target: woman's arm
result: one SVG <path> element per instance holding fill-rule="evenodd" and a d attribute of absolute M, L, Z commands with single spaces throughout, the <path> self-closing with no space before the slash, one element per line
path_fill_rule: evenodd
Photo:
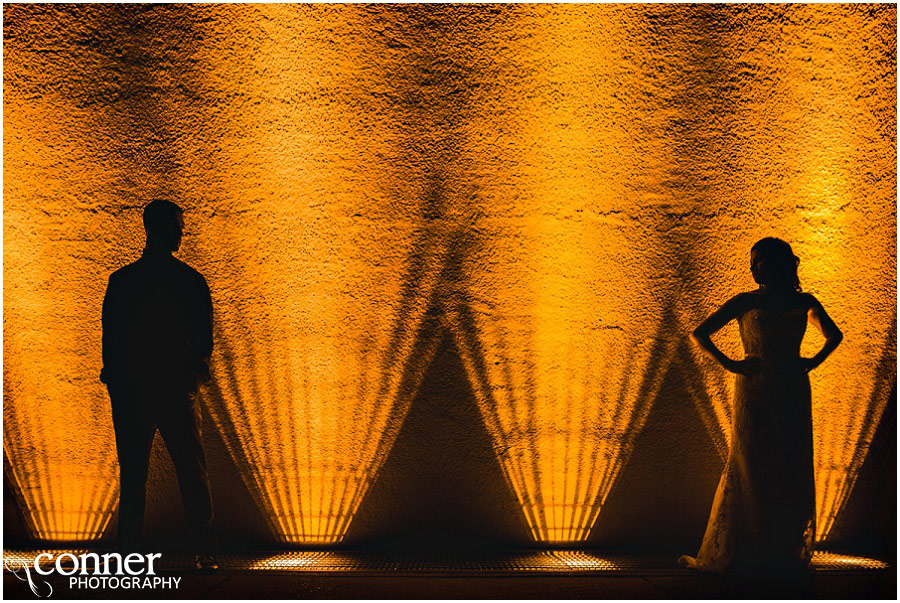
<path fill-rule="evenodd" d="M 744 294 L 740 294 L 730 299 L 700 324 L 691 334 L 691 340 L 699 346 L 705 355 L 718 362 L 728 371 L 746 375 L 750 375 L 758 371 L 760 367 L 760 359 L 736 360 L 731 359 L 715 346 L 711 339 L 711 335 L 723 327 L 730 321 L 737 318 L 743 311 L 746 305 Z"/>
<path fill-rule="evenodd" d="M 808 372 L 819 366 L 834 350 L 843 339 L 843 335 L 837 326 L 826 312 L 820 302 L 814 296 L 809 295 L 810 301 L 810 305 L 808 313 L 808 319 L 822 334 L 826 339 L 825 343 L 820 351 L 812 357 L 803 359 L 805 367 Z"/>

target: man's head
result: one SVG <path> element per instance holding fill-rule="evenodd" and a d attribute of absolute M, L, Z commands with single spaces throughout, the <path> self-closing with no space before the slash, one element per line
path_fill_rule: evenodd
<path fill-rule="evenodd" d="M 143 221 L 147 238 L 147 246 L 173 251 L 177 251 L 180 246 L 184 226 L 182 209 L 173 202 L 162 199 L 156 199 L 145 205 L 143 213 Z"/>

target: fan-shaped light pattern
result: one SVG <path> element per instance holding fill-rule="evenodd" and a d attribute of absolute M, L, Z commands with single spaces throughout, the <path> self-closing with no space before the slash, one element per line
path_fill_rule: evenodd
<path fill-rule="evenodd" d="M 631 345 L 586 326 L 580 337 L 575 326 L 561 319 L 552 330 L 545 325 L 537 326 L 524 316 L 503 317 L 478 308 L 469 311 L 462 303 L 452 321 L 480 408 L 505 475 L 521 504 L 533 537 L 538 541 L 552 543 L 585 541 L 642 424 L 661 383 L 662 369 L 668 360 L 665 341 L 653 338 Z"/>
<path fill-rule="evenodd" d="M 280 537 L 293 543 L 337 540 L 391 441 L 425 360 L 437 275 L 451 267 L 465 284 L 447 300 L 448 314 L 497 446 L 507 472 L 541 539 L 583 537 L 625 457 L 674 343 L 716 305 L 750 284 L 745 271 L 750 244 L 761 235 L 778 234 L 796 244 L 804 287 L 818 295 L 848 336 L 835 357 L 813 374 L 820 537 L 825 535 L 848 495 L 889 393 L 895 364 L 895 6 L 755 6 L 751 7 L 529 6 L 447 9 L 311 6 L 55 6 L 4 7 L 5 56 L 4 439 L 7 472 L 36 536 L 61 539 L 94 537 L 107 525 L 115 496 L 115 465 L 106 395 L 95 379 L 100 365 L 98 317 L 107 273 L 135 257 L 142 243 L 139 208 L 151 197 L 173 197 L 187 209 L 188 230 L 181 256 L 208 276 L 217 310 L 216 382 L 205 397 L 240 471 Z M 689 380 L 718 443 L 727 436 L 730 381 L 702 358 Z M 453 266 L 443 261 L 450 213 L 441 200 L 450 199 L 459 225 Z M 734 330 L 721 339 L 729 353 L 740 353 Z M 604 424 L 586 396 L 606 401 Z M 524 389 L 502 394 L 511 378 L 524 381 Z"/>
<path fill-rule="evenodd" d="M 202 397 L 240 473 L 278 540 L 302 545 L 338 542 L 393 440 L 435 342 L 429 331 L 444 240 L 441 182 L 429 169 L 443 160 L 431 151 L 435 98 L 416 94 L 429 70 L 412 51 L 398 52 L 389 38 L 368 36 L 386 16 L 363 7 L 306 6 L 196 7 L 99 5 L 88 7 L 23 7 L 6 10 L 8 99 L 6 115 L 5 448 L 14 480 L 38 537 L 95 538 L 107 523 L 115 500 L 116 466 L 108 402 L 100 384 L 100 309 L 108 273 L 137 257 L 143 241 L 140 209 L 152 197 L 172 198 L 185 208 L 186 233 L 179 256 L 207 277 L 215 306 L 216 346 L 212 364 L 214 380 Z M 432 96 L 447 94 L 444 87 L 434 86 Z M 421 48 L 421 39 L 403 48 Z"/>
<path fill-rule="evenodd" d="M 105 255 L 119 229 L 103 214 L 81 210 L 109 202 L 111 195 L 98 180 L 87 176 L 105 160 L 95 154 L 94 109 L 88 101 L 91 91 L 81 88 L 97 65 L 98 55 L 83 46 L 68 53 L 50 52 L 77 27 L 78 17 L 70 10 L 6 6 L 4 10 L 5 69 L 4 124 L 4 351 L 4 468 L 32 537 L 57 542 L 100 538 L 109 523 L 117 495 L 117 466 L 108 399 L 98 378 L 100 367 L 100 309 L 108 272 L 116 265 L 116 258 Z"/>
<path fill-rule="evenodd" d="M 628 7 L 558 7 L 520 6 L 502 14 L 504 36 L 483 42 L 483 52 L 495 58 L 475 100 L 464 151 L 479 160 L 474 182 L 477 211 L 459 260 L 460 287 L 448 302 L 448 326 L 454 335 L 504 474 L 517 497 L 534 539 L 548 544 L 585 541 L 647 415 L 668 364 L 671 349 L 663 293 L 654 273 L 667 263 L 656 230 L 663 219 L 654 185 L 665 160 L 643 117 L 651 116 L 641 67 L 625 57 L 642 51 L 652 35 L 639 10 Z"/>
<path fill-rule="evenodd" d="M 444 250 L 440 182 L 423 174 L 428 158 L 427 109 L 412 103 L 394 105 L 390 96 L 378 93 L 392 82 L 399 88 L 418 77 L 416 64 L 403 57 L 387 58 L 360 33 L 375 28 L 366 9 L 327 7 L 262 6 L 216 10 L 213 28 L 223 27 L 222 41 L 205 49 L 212 71 L 201 92 L 208 111 L 217 111 L 210 125 L 222 147 L 215 159 L 225 165 L 214 184 L 222 199 L 207 216 L 197 246 L 210 246 L 197 257 L 228 253 L 228 262 L 209 267 L 217 313 L 217 349 L 213 356 L 215 386 L 206 400 L 250 491 L 263 508 L 274 534 L 284 542 L 306 546 L 339 542 L 392 444 L 439 337 L 432 334 L 437 303 L 434 295 Z M 411 153 L 413 142 L 425 150 Z M 252 198 L 252 211 L 243 211 Z"/>
<path fill-rule="evenodd" d="M 671 56 L 682 64 L 681 76 L 691 88 L 691 95 L 675 99 L 682 126 L 675 151 L 692 189 L 681 205 L 686 217 L 681 228 L 668 235 L 690 269 L 684 271 L 688 294 L 678 308 L 682 331 L 687 332 L 730 296 L 756 287 L 748 273 L 750 246 L 762 236 L 778 236 L 790 242 L 801 261 L 799 274 L 804 290 L 815 294 L 845 334 L 844 342 L 826 363 L 811 373 L 817 498 L 817 539 L 825 539 L 848 497 L 886 403 L 896 374 L 896 336 L 895 7 L 809 6 L 714 10 L 697 9 L 698 20 L 672 37 Z M 700 409 L 717 443 L 730 438 L 730 403 L 734 382 L 695 351 L 692 380 Z M 731 357 L 743 357 L 737 328 L 733 322 L 715 340 Z M 811 326 L 801 352 L 812 356 L 824 342 Z M 700 177 L 716 168 L 716 179 Z"/>

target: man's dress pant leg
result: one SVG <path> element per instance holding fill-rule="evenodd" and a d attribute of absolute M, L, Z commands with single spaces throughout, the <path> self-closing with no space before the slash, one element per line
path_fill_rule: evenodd
<path fill-rule="evenodd" d="M 200 422 L 200 408 L 193 395 L 181 393 L 158 393 L 137 396 L 111 392 L 113 418 L 120 472 L 120 497 L 118 527 L 119 544 L 124 551 L 131 552 L 137 549 L 146 503 L 146 482 L 153 439 L 158 428 L 166 445 L 176 471 L 188 525 L 195 544 L 202 553 L 214 553 L 217 545 L 214 530 L 214 521 L 205 454 L 202 445 Z"/>
<path fill-rule="evenodd" d="M 202 444 L 201 419 L 200 407 L 194 395 L 190 394 L 177 395 L 161 408 L 157 416 L 156 424 L 171 456 L 176 472 L 184 506 L 186 518 L 195 544 L 200 552 L 211 554 L 215 552 L 217 547 L 214 529 L 214 519 L 205 454 Z"/>
<path fill-rule="evenodd" d="M 110 391 L 113 420 L 120 474 L 120 493 L 118 517 L 118 537 L 120 546 L 124 552 L 134 552 L 137 548 L 145 509 L 146 497 L 145 488 L 152 444 L 156 429 L 154 420 L 143 404 L 136 398 L 123 393 Z"/>

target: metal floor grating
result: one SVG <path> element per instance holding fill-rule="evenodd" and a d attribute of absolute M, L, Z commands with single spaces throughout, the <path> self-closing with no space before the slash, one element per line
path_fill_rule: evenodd
<path fill-rule="evenodd" d="M 676 568 L 673 557 L 609 554 L 599 551 L 544 550 L 501 553 L 404 553 L 329 551 L 278 551 L 220 555 L 218 559 L 221 572 L 296 571 L 361 574 L 450 574 L 467 575 L 556 573 L 571 574 L 598 573 L 683 573 L 693 571 Z M 888 569 L 890 564 L 875 559 L 818 551 L 813 558 L 813 568 L 817 571 L 870 571 Z M 5 569 L 23 563 L 31 565 L 39 553 L 51 553 L 54 560 L 59 553 L 78 555 L 94 551 L 101 555 L 111 551 L 79 549 L 43 549 L 27 551 L 4 551 Z M 193 570 L 192 556 L 183 554 L 164 554 L 157 564 L 159 570 L 173 572 Z M 53 562 L 43 558 L 41 565 L 46 566 Z"/>

